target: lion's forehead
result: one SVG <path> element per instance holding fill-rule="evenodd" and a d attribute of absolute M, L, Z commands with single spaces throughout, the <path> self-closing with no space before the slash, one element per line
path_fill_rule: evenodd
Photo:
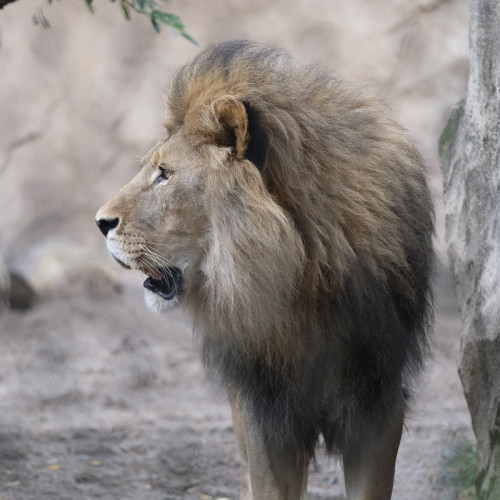
<path fill-rule="evenodd" d="M 179 163 L 179 166 L 184 166 L 188 167 L 192 164 L 193 160 L 197 160 L 201 156 L 201 152 L 191 144 L 182 127 L 175 132 L 168 136 L 155 147 L 151 158 L 154 163 L 158 164 L 162 162 L 166 162 Z"/>

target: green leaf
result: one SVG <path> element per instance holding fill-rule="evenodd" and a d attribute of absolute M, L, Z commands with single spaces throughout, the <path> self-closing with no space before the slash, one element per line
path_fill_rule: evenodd
<path fill-rule="evenodd" d="M 156 31 L 160 33 L 160 22 L 170 27 L 174 32 L 182 35 L 185 39 L 189 40 L 192 44 L 199 45 L 196 41 L 192 36 L 185 32 L 185 27 L 181 20 L 179 16 L 156 9 L 154 9 L 150 14 L 151 21 Z"/>
<path fill-rule="evenodd" d="M 151 17 L 151 22 L 153 26 L 153 27 L 157 33 L 160 33 L 160 27 L 156 19 L 152 16 Z"/>
<path fill-rule="evenodd" d="M 122 0 L 121 5 L 121 7 L 125 17 L 127 21 L 130 21 L 131 18 L 129 8 Z"/>
<path fill-rule="evenodd" d="M 162 19 L 165 24 L 167 24 L 180 31 L 184 30 L 184 26 L 179 17 L 176 15 L 168 13 L 162 13 Z"/>
<path fill-rule="evenodd" d="M 184 31 L 182 31 L 181 34 L 182 36 L 195 45 L 199 45 L 197 41 L 190 35 Z"/>
<path fill-rule="evenodd" d="M 141 11 L 144 11 L 145 9 L 145 1 L 143 0 L 136 0 L 138 6 Z"/>
<path fill-rule="evenodd" d="M 93 5 L 92 4 L 93 0 L 85 0 L 85 2 L 87 6 L 91 13 L 94 13 Z"/>
<path fill-rule="evenodd" d="M 153 10 L 150 14 L 150 18 L 153 19 L 158 20 L 160 17 L 162 13 L 161 11 L 157 10 Z"/>

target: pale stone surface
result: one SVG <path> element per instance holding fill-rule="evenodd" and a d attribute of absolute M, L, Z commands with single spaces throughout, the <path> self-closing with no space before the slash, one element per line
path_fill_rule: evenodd
<path fill-rule="evenodd" d="M 11 284 L 10 281 L 10 277 L 6 265 L 1 256 L 0 257 L 0 314 L 8 305 L 10 293 L 10 288 Z"/>
<path fill-rule="evenodd" d="M 474 431 L 478 440 L 477 471 L 477 486 L 480 499 L 500 499 L 500 225 L 500 3 L 495 0 L 472 0 L 471 5 L 470 47 L 471 53 L 471 69 L 466 99 L 456 107 L 441 139 L 446 215 L 446 237 L 451 265 L 456 278 L 457 292 L 463 323 L 460 375 L 471 414 Z"/>

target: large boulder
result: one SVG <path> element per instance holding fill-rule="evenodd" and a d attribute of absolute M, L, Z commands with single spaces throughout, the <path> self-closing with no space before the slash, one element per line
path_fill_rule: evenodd
<path fill-rule="evenodd" d="M 449 257 L 455 278 L 463 325 L 459 372 L 471 415 L 473 428 L 478 441 L 476 487 L 480 500 L 500 500 L 500 2 L 496 0 L 472 0 L 470 4 L 470 75 L 466 99 L 457 105 L 440 140 L 440 151 L 443 169 L 446 215 L 446 237 Z"/>
<path fill-rule="evenodd" d="M 68 238 L 56 237 L 49 237 L 35 244 L 27 253 L 20 253 L 17 259 L 13 259 L 12 266 L 13 270 L 10 274 L 12 284 L 11 299 L 16 298 L 17 307 L 11 302 L 11 307 L 18 309 L 26 309 L 30 306 L 24 306 L 28 297 L 28 290 L 32 291 L 33 301 L 35 297 L 43 301 L 61 297 L 66 299 L 83 295 L 99 300 L 110 297 L 122 291 L 122 286 L 117 273 L 118 268 L 110 257 L 104 246 L 98 249 L 82 245 Z"/>

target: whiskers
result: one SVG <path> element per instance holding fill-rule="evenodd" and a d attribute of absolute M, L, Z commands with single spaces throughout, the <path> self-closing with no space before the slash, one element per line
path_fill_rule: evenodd
<path fill-rule="evenodd" d="M 142 244 L 140 247 L 142 252 L 139 261 L 142 267 L 146 270 L 153 271 L 159 274 L 165 279 L 175 279 L 169 268 L 175 267 L 173 263 L 167 258 L 150 246 L 163 245 L 152 242 L 145 242 L 149 245 Z"/>

